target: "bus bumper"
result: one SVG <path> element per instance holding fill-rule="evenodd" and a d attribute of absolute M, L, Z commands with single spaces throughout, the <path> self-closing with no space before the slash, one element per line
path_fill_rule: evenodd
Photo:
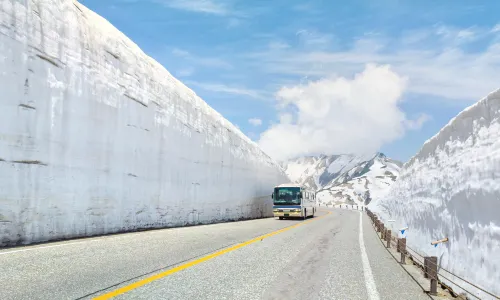
<path fill-rule="evenodd" d="M 291 211 L 283 210 L 281 211 L 275 210 L 273 211 L 274 217 L 303 217 L 303 212 L 302 210 L 298 211 Z"/>

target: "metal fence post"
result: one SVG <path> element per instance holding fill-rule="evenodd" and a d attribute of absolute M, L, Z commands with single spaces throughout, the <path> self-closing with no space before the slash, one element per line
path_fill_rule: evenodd
<path fill-rule="evenodd" d="M 427 256 L 425 257 L 424 258 L 424 278 L 429 278 L 428 260 L 430 258 Z"/>
<path fill-rule="evenodd" d="M 391 238 L 392 234 L 391 230 L 387 230 L 386 236 L 387 246 L 385 247 L 390 248 L 391 242 Z"/>
<path fill-rule="evenodd" d="M 430 282 L 430 294 L 435 296 L 436 294 L 437 296 L 437 258 L 436 256 L 432 256 L 428 258 L 428 266 Z"/>
<path fill-rule="evenodd" d="M 406 247 L 406 238 L 401 238 L 400 240 L 400 244 L 401 260 L 401 264 L 405 264 Z"/>

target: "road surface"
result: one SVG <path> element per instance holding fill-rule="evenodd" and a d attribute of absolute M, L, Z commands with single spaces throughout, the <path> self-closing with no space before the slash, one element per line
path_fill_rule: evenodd
<path fill-rule="evenodd" d="M 93 299 L 97 297 L 108 300 L 112 295 L 117 299 L 340 299 L 430 299 L 393 259 L 381 244 L 364 213 L 339 209 L 323 210 L 312 219 L 304 220 L 278 220 L 273 218 L 211 225 L 132 233 L 0 250 L 0 281 L 2 285 L 0 299 Z"/>

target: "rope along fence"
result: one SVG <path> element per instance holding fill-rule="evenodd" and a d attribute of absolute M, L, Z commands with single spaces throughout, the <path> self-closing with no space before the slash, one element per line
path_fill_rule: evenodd
<path fill-rule="evenodd" d="M 393 236 L 391 230 L 387 229 L 377 216 L 366 207 L 366 211 L 372 222 L 374 228 L 381 239 L 386 242 L 386 248 L 396 248 L 397 252 L 401 253 L 401 264 L 406 264 L 406 257 L 407 255 L 413 264 L 420 268 L 423 272 L 424 277 L 430 279 L 430 285 L 429 294 L 433 295 L 437 295 L 437 286 L 438 284 L 444 289 L 448 290 L 453 297 L 461 297 L 452 288 L 440 279 L 441 278 L 451 283 L 457 288 L 476 299 L 482 299 L 469 289 L 473 287 L 482 292 L 496 299 L 500 299 L 500 297 L 492 293 L 462 277 L 438 265 L 438 261 L 436 256 L 424 256 L 414 249 L 406 245 L 406 238 L 398 238 Z M 447 273 L 446 277 L 443 273 Z M 452 276 L 454 280 L 450 279 Z"/>

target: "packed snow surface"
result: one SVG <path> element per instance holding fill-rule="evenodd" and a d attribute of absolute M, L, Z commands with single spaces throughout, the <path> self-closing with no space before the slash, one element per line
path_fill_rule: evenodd
<path fill-rule="evenodd" d="M 271 193 L 273 186 L 289 180 L 279 167 L 250 140 L 231 124 L 109 23 L 76 1 L 68 0 L 38 0 L 22 1 L 0 0 L 0 162 L 0 246 L 155 227 L 178 226 L 266 216 L 272 215 Z"/>
<path fill-rule="evenodd" d="M 500 90 L 498 90 L 466 109 L 453 119 L 437 134 L 425 143 L 421 149 L 409 162 L 404 165 L 397 180 L 392 186 L 388 194 L 373 200 L 369 207 L 385 220 L 395 220 L 391 228 L 396 229 L 408 226 L 407 237 L 408 245 L 423 255 L 437 256 L 441 267 L 458 275 L 498 295 L 500 294 Z M 443 277 L 447 277 L 474 293 L 482 299 L 494 299 L 464 282 L 442 271 L 442 280 L 448 283 L 459 292 L 463 291 Z M 449 237 L 449 242 L 434 248 L 430 242 Z"/>

